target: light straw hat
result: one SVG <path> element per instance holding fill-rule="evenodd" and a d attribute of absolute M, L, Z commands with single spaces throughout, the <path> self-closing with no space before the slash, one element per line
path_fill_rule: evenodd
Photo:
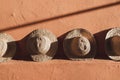
<path fill-rule="evenodd" d="M 13 38 L 11 38 L 13 37 L 5 33 L 0 33 L 0 62 L 5 62 L 13 58 L 16 51 L 16 44 Z"/>
<path fill-rule="evenodd" d="M 88 59 L 89 57 L 89 59 L 94 57 L 96 52 L 96 43 L 94 38 L 92 34 L 86 30 L 81 28 L 80 29 L 76 29 L 72 30 L 69 32 L 64 40 L 64 41 L 63 45 L 66 56 L 70 59 L 75 60 Z"/>
<path fill-rule="evenodd" d="M 116 60 L 120 60 L 120 28 L 114 28 L 110 30 L 109 30 L 107 34 L 106 33 L 105 44 L 105 49 L 106 53 L 110 59 Z"/>
<path fill-rule="evenodd" d="M 30 33 L 27 39 L 27 46 L 26 44 L 28 52 L 30 53 L 33 60 L 36 61 L 45 61 L 49 60 L 53 58 L 57 50 L 58 46 L 57 39 L 55 35 L 51 32 L 45 29 L 37 29 L 39 30 L 34 30 L 34 31 Z"/>

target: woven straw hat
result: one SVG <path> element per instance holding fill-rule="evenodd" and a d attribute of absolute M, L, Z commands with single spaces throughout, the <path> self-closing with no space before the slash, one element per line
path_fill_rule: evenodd
<path fill-rule="evenodd" d="M 105 44 L 105 49 L 106 53 L 110 59 L 116 60 L 120 60 L 120 28 L 114 28 L 110 30 L 109 30 L 107 34 L 106 33 Z"/>
<path fill-rule="evenodd" d="M 5 33 L 0 33 L 0 62 L 5 62 L 13 58 L 16 51 L 16 45 L 14 39 L 12 38 L 13 37 Z"/>
<path fill-rule="evenodd" d="M 55 35 L 51 32 L 45 29 L 38 29 L 36 30 L 35 30 L 29 34 L 27 40 L 27 44 L 26 44 L 28 52 L 30 53 L 33 60 L 36 61 L 45 61 L 49 60 L 53 58 L 57 50 L 58 46 L 57 39 Z"/>
<path fill-rule="evenodd" d="M 64 40 L 64 41 L 63 45 L 66 56 L 70 59 L 75 60 L 88 59 L 89 57 L 89 59 L 94 57 L 96 52 L 96 43 L 94 38 L 92 34 L 86 30 L 84 29 L 79 28 L 81 29 L 76 29 L 72 30 L 69 32 Z"/>

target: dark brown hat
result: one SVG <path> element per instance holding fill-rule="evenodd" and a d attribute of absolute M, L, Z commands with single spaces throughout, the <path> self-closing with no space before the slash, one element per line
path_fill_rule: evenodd
<path fill-rule="evenodd" d="M 16 51 L 16 44 L 13 38 L 9 35 L 4 33 L 0 33 L 0 62 L 5 62 L 13 58 Z"/>
<path fill-rule="evenodd" d="M 64 40 L 64 41 L 63 45 L 66 56 L 70 59 L 75 60 L 88 59 L 89 57 L 89 59 L 94 57 L 96 52 L 96 43 L 94 38 L 92 34 L 86 30 L 84 29 L 75 29 L 73 30 L 72 30 L 69 32 Z"/>
<path fill-rule="evenodd" d="M 105 41 L 105 49 L 106 53 L 110 59 L 116 60 L 120 60 L 120 28 L 114 28 L 110 30 L 109 30 L 106 36 Z"/>
<path fill-rule="evenodd" d="M 46 61 L 52 59 L 54 56 L 58 47 L 57 39 L 55 35 L 51 32 L 45 29 L 37 29 L 39 30 L 34 30 L 34 31 L 30 33 L 27 39 L 27 46 L 26 44 L 28 52 L 31 53 L 31 56 L 34 61 Z"/>

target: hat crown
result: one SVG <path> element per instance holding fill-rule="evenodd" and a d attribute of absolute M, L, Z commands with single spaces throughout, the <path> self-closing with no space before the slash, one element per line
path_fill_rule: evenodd
<path fill-rule="evenodd" d="M 39 54 L 46 54 L 49 50 L 51 45 L 51 41 L 49 40 L 50 39 L 45 36 L 38 36 L 36 37 L 35 37 L 31 39 L 31 43 L 30 47 L 33 52 Z"/>
<path fill-rule="evenodd" d="M 88 39 L 86 37 L 82 36 L 81 37 L 77 37 L 73 38 L 71 45 L 71 48 L 73 52 L 77 55 L 82 56 L 87 55 L 90 51 L 90 43 Z"/>
<path fill-rule="evenodd" d="M 113 54 L 118 55 L 120 56 L 120 36 L 114 36 L 109 39 L 109 43 L 107 44 L 111 45 L 109 47 L 112 51 Z"/>
<path fill-rule="evenodd" d="M 38 52 L 44 54 L 45 54 L 49 51 L 51 43 L 51 41 L 49 40 L 50 39 L 45 36 L 39 36 L 41 37 L 37 37 L 36 40 L 36 45 L 35 45 L 37 49 Z"/>

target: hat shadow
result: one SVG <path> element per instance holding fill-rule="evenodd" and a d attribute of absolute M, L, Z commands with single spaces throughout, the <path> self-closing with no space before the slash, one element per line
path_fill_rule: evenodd
<path fill-rule="evenodd" d="M 22 39 L 18 41 L 16 41 L 16 46 L 17 44 L 15 56 L 12 58 L 15 60 L 21 60 L 28 61 L 32 61 L 32 58 L 30 57 L 30 53 L 27 52 L 26 46 L 26 42 L 28 35 L 26 36 Z"/>
<path fill-rule="evenodd" d="M 109 60 L 109 58 L 105 52 L 105 37 L 107 33 L 110 29 L 105 29 L 107 30 L 104 30 L 94 34 L 94 39 L 95 37 L 97 47 L 96 54 L 94 58 L 96 59 L 100 59 Z M 14 57 L 12 58 L 15 60 L 22 60 L 29 61 L 33 61 L 30 55 L 31 54 L 27 52 L 26 47 L 26 40 L 28 36 L 29 35 L 25 36 L 22 40 L 16 41 L 15 40 L 16 44 L 16 53 Z M 58 48 L 55 55 L 54 55 L 53 59 L 58 59 L 69 60 L 67 56 L 65 54 L 63 47 L 63 42 L 66 36 L 69 32 L 65 33 L 57 38 L 58 40 L 57 45 L 58 43 Z M 56 42 L 55 43 L 56 45 Z"/>
<path fill-rule="evenodd" d="M 65 54 L 63 46 L 63 42 L 66 36 L 70 31 L 67 32 L 57 38 L 58 40 L 58 49 L 53 59 L 58 59 L 69 60 L 67 56 Z"/>
<path fill-rule="evenodd" d="M 31 55 L 37 55 L 34 53 L 32 54 L 27 51 L 26 44 L 27 39 L 29 35 L 29 34 L 22 39 L 18 41 L 14 41 L 16 42 L 16 52 L 13 58 L 13 60 L 20 60 L 29 61 L 33 61 L 33 58 L 32 60 Z M 52 49 L 50 49 L 46 55 L 51 56 L 49 57 L 53 57 L 53 59 L 66 59 L 64 60 L 68 59 L 64 53 L 63 47 L 63 43 L 64 37 L 65 37 L 67 33 L 65 34 L 64 34 L 56 39 L 58 39 L 58 42 L 54 42 L 51 44 L 51 48 L 52 48 L 53 48 L 53 49 Z M 54 45 L 58 44 L 56 45 L 58 45 L 57 51 L 56 51 L 55 55 L 50 54 L 51 51 L 55 51 L 53 50 L 54 48 Z"/>
<path fill-rule="evenodd" d="M 96 41 L 97 47 L 95 59 L 102 59 L 109 60 L 109 58 L 107 54 L 105 52 L 105 39 L 107 32 L 112 28 L 108 29 L 107 29 L 94 34 L 95 39 Z"/>

